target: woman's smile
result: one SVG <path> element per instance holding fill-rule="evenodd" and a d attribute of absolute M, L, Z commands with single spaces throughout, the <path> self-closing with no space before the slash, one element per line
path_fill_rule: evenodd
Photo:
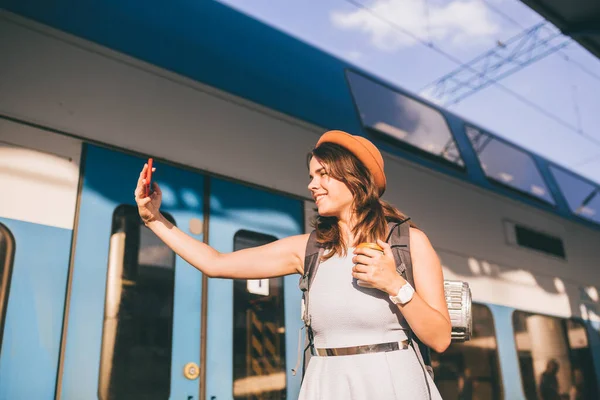
<path fill-rule="evenodd" d="M 315 202 L 318 205 L 320 201 L 321 200 L 327 195 L 325 194 L 318 194 L 314 196 Z"/>

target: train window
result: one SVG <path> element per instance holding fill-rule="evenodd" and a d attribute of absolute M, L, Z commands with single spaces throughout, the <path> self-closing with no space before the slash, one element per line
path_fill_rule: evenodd
<path fill-rule="evenodd" d="M 572 212 L 581 217 L 600 224 L 600 187 L 594 185 L 575 175 L 555 166 L 551 165 L 550 169 L 562 192 Z"/>
<path fill-rule="evenodd" d="M 14 238 L 6 226 L 0 223 L 0 350 L 2 347 L 2 342 L 6 312 L 6 308 L 8 301 L 10 285 L 15 248 L 15 243 Z"/>
<path fill-rule="evenodd" d="M 175 270 L 175 254 L 151 231 L 143 225 L 134 206 L 121 205 L 113 212 L 102 337 L 99 384 L 99 396 L 100 400 L 125 399 L 168 399 L 170 394 L 174 284 Z M 173 223 L 173 219 L 168 213 L 162 213 Z"/>
<path fill-rule="evenodd" d="M 385 135 L 385 139 L 390 139 L 403 146 L 407 145 L 411 150 L 443 160 L 451 165 L 464 167 L 464 163 L 447 123 L 442 114 L 437 110 L 374 81 L 351 71 L 347 71 L 347 77 L 363 126 L 370 131 Z"/>
<path fill-rule="evenodd" d="M 498 139 L 473 127 L 467 126 L 466 131 L 474 150 L 487 177 L 493 181 L 554 205 L 554 200 L 532 157 L 525 152 L 508 143 Z"/>
<path fill-rule="evenodd" d="M 284 398 L 286 393 L 286 376 L 285 347 L 284 282 L 283 277 L 258 280 L 234 280 L 234 301 L 233 368 L 233 395 L 235 399 L 251 400 Z M 240 229 L 234 236 L 234 251 L 262 245 L 275 241 L 275 237 Z"/>
<path fill-rule="evenodd" d="M 513 322 L 522 380 L 525 396 L 529 400 L 560 398 L 594 399 L 596 392 L 596 382 L 591 352 L 587 338 L 585 325 L 577 321 L 516 311 L 513 315 Z M 579 397 L 569 397 L 572 393 L 577 393 Z"/>
<path fill-rule="evenodd" d="M 471 340 L 463 343 L 452 343 L 446 351 L 440 354 L 432 351 L 432 364 L 434 368 L 435 383 L 444 399 L 480 399 L 499 400 L 503 397 L 494 324 L 491 312 L 485 305 L 473 304 L 473 335 Z"/>

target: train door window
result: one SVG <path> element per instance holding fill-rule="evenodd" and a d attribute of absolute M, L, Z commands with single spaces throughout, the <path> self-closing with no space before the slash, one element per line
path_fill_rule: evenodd
<path fill-rule="evenodd" d="M 516 311 L 513 316 L 515 339 L 518 353 L 524 392 L 527 399 L 532 400 L 551 398 L 568 398 L 573 393 L 577 393 L 580 397 L 573 397 L 579 399 L 594 399 L 596 392 L 596 383 L 591 353 L 584 324 L 576 321 Z"/>
<path fill-rule="evenodd" d="M 491 181 L 554 205 L 555 201 L 531 155 L 511 144 L 473 127 L 467 125 L 466 133 L 479 160 L 481 166 L 485 174 Z"/>
<path fill-rule="evenodd" d="M 353 71 L 347 71 L 347 77 L 351 91 L 363 125 L 369 131 L 380 134 L 387 140 L 393 140 L 394 144 L 420 154 L 443 162 L 451 166 L 464 168 L 464 162 L 448 125 L 442 113 L 434 108 Z"/>
<path fill-rule="evenodd" d="M 136 207 L 122 204 L 113 213 L 103 324 L 99 384 L 99 399 L 104 400 L 129 399 L 168 399 L 170 394 L 173 308 L 175 265 L 175 254 L 155 234 L 141 223 Z M 164 212 L 167 219 L 174 223 L 173 218 Z"/>
<path fill-rule="evenodd" d="M 493 319 L 491 312 L 485 305 L 473 304 L 473 334 L 470 341 L 452 343 L 444 353 L 432 352 L 432 364 L 434 368 L 435 382 L 443 398 L 448 400 L 457 399 L 480 399 L 499 400 L 503 398 L 498 356 L 498 352 Z"/>
<path fill-rule="evenodd" d="M 14 238 L 9 230 L 2 224 L 0 224 L 0 350 L 2 347 L 2 342 L 6 312 L 6 307 L 8 302 L 9 292 L 15 248 Z"/>
<path fill-rule="evenodd" d="M 285 328 L 284 302 L 284 282 L 282 277 L 258 280 L 234 280 L 233 319 L 234 330 L 233 339 L 233 395 L 235 399 L 258 400 L 283 399 L 286 395 Z M 266 244 L 275 241 L 275 237 L 240 229 L 234 236 L 234 251 Z"/>
<path fill-rule="evenodd" d="M 591 349 L 586 332 L 586 327 L 582 321 L 571 319 L 564 321 L 566 328 L 572 368 L 572 386 L 569 393 L 576 392 L 580 397 L 575 396 L 571 398 L 579 399 L 592 399 L 596 398 L 597 390 L 596 378 Z"/>

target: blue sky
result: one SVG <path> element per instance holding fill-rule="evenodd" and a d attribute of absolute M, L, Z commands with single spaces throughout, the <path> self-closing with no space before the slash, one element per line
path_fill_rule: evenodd
<path fill-rule="evenodd" d="M 310 44 L 346 60 L 411 92 L 425 94 L 422 89 L 442 76 L 456 69 L 458 65 L 414 38 L 430 43 L 463 62 L 467 62 L 528 28 L 544 20 L 518 0 L 321 0 L 317 1 L 267 0 L 219 0 L 224 3 L 269 24 Z M 531 150 L 600 184 L 600 112 L 593 112 L 600 106 L 600 61 L 570 39 L 567 47 L 540 60 L 501 80 L 500 84 L 538 106 L 554 118 L 546 116 L 497 86 L 492 85 L 447 108 L 459 115 L 527 149 Z M 568 128 L 555 119 L 573 127 Z M 398 27 L 412 34 L 402 33 Z M 356 7 L 361 4 L 368 8 Z"/>

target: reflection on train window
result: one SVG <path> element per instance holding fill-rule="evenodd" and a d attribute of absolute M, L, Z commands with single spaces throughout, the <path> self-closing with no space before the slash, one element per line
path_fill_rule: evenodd
<path fill-rule="evenodd" d="M 487 177 L 496 182 L 514 189 L 518 190 L 538 199 L 545 201 L 551 204 L 555 204 L 554 200 L 533 159 L 530 155 L 508 143 L 497 139 L 488 134 L 467 125 L 466 131 L 474 150 Z"/>
<path fill-rule="evenodd" d="M 403 95 L 383 85 L 351 71 L 347 71 L 348 81 L 363 125 L 367 128 L 410 147 L 412 151 L 416 149 L 426 155 L 432 155 L 447 162 L 452 165 L 464 167 L 464 162 L 457 148 L 456 143 L 442 114 L 437 110 L 425 104 Z"/>
<path fill-rule="evenodd" d="M 562 192 L 572 212 L 584 218 L 600 224 L 600 187 L 592 184 L 577 176 L 560 168 L 551 165 L 550 169 Z"/>
<path fill-rule="evenodd" d="M 444 400 L 461 399 L 474 399 L 499 400 L 503 398 L 494 324 L 491 312 L 485 305 L 473 304 L 472 308 L 473 318 L 473 334 L 471 340 L 463 343 L 453 342 L 443 354 L 432 352 L 432 364 L 434 368 L 435 382 Z"/>
<path fill-rule="evenodd" d="M 142 224 L 135 207 L 121 204 L 113 213 L 108 271 L 107 275 L 99 383 L 99 396 L 101 400 L 132 399 L 168 399 L 170 394 L 172 331 L 175 264 L 175 254 L 155 234 Z M 173 218 L 164 212 L 166 218 L 174 224 Z"/>
<path fill-rule="evenodd" d="M 286 397 L 284 296 L 283 277 L 258 280 L 234 280 L 234 303 L 233 322 L 234 326 L 233 345 L 233 394 L 235 399 L 256 400 L 282 399 Z M 276 240 L 276 237 L 243 230 L 239 230 L 234 237 L 234 251 L 266 244 Z"/>
<path fill-rule="evenodd" d="M 568 399 L 571 393 L 575 393 L 580 397 L 573 397 L 579 399 L 595 399 L 597 393 L 592 356 L 587 337 L 585 325 L 578 321 L 527 313 L 516 311 L 513 316 L 513 322 L 522 380 L 525 395 L 528 400 L 547 399 L 564 397 Z"/>
<path fill-rule="evenodd" d="M 8 301 L 12 271 L 15 247 L 14 239 L 10 231 L 2 224 L 0 224 L 0 350 L 2 347 L 2 342 L 6 312 L 6 308 Z"/>

